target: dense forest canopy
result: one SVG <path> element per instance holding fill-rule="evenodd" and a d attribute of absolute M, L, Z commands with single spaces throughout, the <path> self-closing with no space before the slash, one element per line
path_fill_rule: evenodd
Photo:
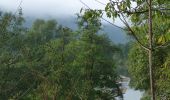
<path fill-rule="evenodd" d="M 99 34 L 101 27 L 101 23 L 99 17 L 93 18 L 88 23 L 84 20 L 82 15 L 78 16 L 79 29 L 75 31 L 67 27 L 60 26 L 55 20 L 47 20 L 37 19 L 30 28 L 25 28 L 23 25 L 25 20 L 22 16 L 22 14 L 20 11 L 19 15 L 14 15 L 10 13 L 1 13 L 0 30 L 0 44 L 1 48 L 0 57 L 0 99 L 6 100 L 11 99 L 16 99 L 29 100 L 33 99 L 38 100 L 48 100 L 46 99 L 55 100 L 57 99 L 62 100 L 80 100 L 109 99 L 107 100 L 114 99 L 116 95 L 122 97 L 122 94 L 116 81 L 119 77 L 116 68 L 117 64 L 114 58 L 117 54 L 121 59 L 121 49 L 118 48 L 118 46 L 112 43 L 105 34 Z M 102 88 L 110 88 L 114 90 L 108 91 L 103 91 Z"/>
<path fill-rule="evenodd" d="M 123 99 L 123 90 L 119 82 L 123 80 L 122 75 L 130 77 L 131 80 L 129 85 L 133 88 L 144 91 L 144 94 L 141 100 L 170 100 L 170 17 L 170 0 L 120 0 L 111 0 L 105 5 L 105 9 L 91 9 L 90 7 L 80 0 L 81 3 L 85 5 L 87 9 L 81 9 L 79 14 L 77 14 L 77 23 L 78 29 L 74 30 L 68 27 L 58 24 L 56 20 L 47 20 L 39 19 L 35 20 L 31 26 L 26 28 L 24 25 L 25 23 L 25 19 L 22 14 L 22 9 L 20 9 L 15 14 L 4 12 L 0 12 L 0 91 L 0 99 L 5 100 L 83 100 L 116 100 L 116 98 Z M 107 35 L 103 33 L 101 20 L 104 20 L 114 26 L 126 31 L 126 34 L 133 40 L 125 44 L 115 44 L 109 39 Z M 114 21 L 117 17 L 124 23 L 125 27 L 120 27 L 110 22 L 103 17 L 105 15 Z M 101 5 L 103 3 L 98 1 Z"/>

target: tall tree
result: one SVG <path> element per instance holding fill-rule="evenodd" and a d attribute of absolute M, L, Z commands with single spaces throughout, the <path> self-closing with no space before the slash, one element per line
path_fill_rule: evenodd
<path fill-rule="evenodd" d="M 105 9 L 106 15 L 110 18 L 114 19 L 118 17 L 125 25 L 130 34 L 138 43 L 148 54 L 148 59 L 149 65 L 148 63 L 149 69 L 148 67 L 149 71 L 150 75 L 149 74 L 150 80 L 150 88 L 152 100 L 155 100 L 155 89 L 153 69 L 154 65 L 153 64 L 153 52 L 156 47 L 154 45 L 154 37 L 155 33 L 153 33 L 152 21 L 153 17 L 158 16 L 163 17 L 167 17 L 169 12 L 168 13 L 169 9 L 167 9 L 169 6 L 169 2 L 168 0 L 164 0 L 163 2 L 159 0 L 153 0 L 155 1 L 150 0 L 146 1 L 147 0 L 136 0 L 138 1 L 130 0 L 122 0 L 124 1 L 117 0 L 113 0 L 115 1 L 109 0 L 111 1 L 104 6 L 106 6 Z M 138 37 L 137 33 L 134 32 L 134 31 L 129 24 L 126 18 L 130 18 L 130 19 L 133 24 L 132 25 L 136 26 L 136 25 L 140 26 L 144 23 L 148 23 L 148 29 L 147 27 L 148 32 L 145 32 L 148 37 L 148 42 L 146 42 L 147 44 L 141 42 L 141 41 Z M 115 25 L 103 18 L 101 18 L 113 25 L 115 26 L 117 25 Z M 133 2 L 134 4 L 135 2 L 136 6 L 132 5 Z M 85 5 L 90 9 L 86 4 Z M 103 10 L 99 10 L 97 11 L 101 11 Z M 81 2 L 84 4 L 82 1 Z M 88 16 L 91 17 L 93 16 Z M 163 16 L 160 16 L 161 15 Z"/>
<path fill-rule="evenodd" d="M 88 10 L 84 12 L 82 16 L 79 16 L 79 22 L 81 30 L 80 29 L 81 32 L 80 45 L 82 45 L 81 49 L 79 53 L 80 56 L 78 56 L 78 64 L 80 64 L 84 70 L 85 71 L 84 76 L 85 83 L 89 81 L 88 86 L 91 87 L 87 96 L 89 95 L 90 96 L 86 99 L 99 99 L 114 99 L 114 96 L 120 96 L 122 95 L 120 91 L 118 93 L 117 91 L 119 90 L 118 84 L 116 82 L 117 77 L 115 71 L 116 69 L 114 65 L 115 65 L 113 57 L 118 49 L 113 44 L 113 47 L 110 43 L 109 39 L 107 38 L 103 35 L 99 35 L 98 33 L 101 27 L 101 23 L 99 17 L 100 13 L 101 12 Z M 107 92 L 107 89 L 113 89 L 118 90 L 116 91 L 112 91 L 113 93 L 105 92 L 101 90 L 105 88 Z M 95 91 L 94 89 L 99 89 L 99 91 Z M 97 14 L 93 16 L 94 13 L 96 13 Z M 83 60 L 85 61 L 80 61 Z"/>
<path fill-rule="evenodd" d="M 149 73 L 146 66 L 148 65 L 148 61 L 146 59 L 146 55 L 145 51 L 141 50 L 141 48 L 135 43 L 133 44 L 132 44 L 129 55 L 129 70 L 131 74 L 132 82 L 133 86 L 137 88 L 135 89 L 143 89 L 148 92 L 149 76 L 147 73 Z M 166 91 L 166 89 L 162 92 L 161 92 L 163 88 L 160 88 L 167 85 L 161 85 L 161 82 L 163 83 L 162 84 L 168 82 L 168 81 L 159 81 L 162 80 L 160 76 L 162 76 L 161 72 L 162 73 L 165 73 L 162 71 L 163 65 L 164 67 L 165 59 L 168 57 L 165 55 L 168 55 L 169 51 L 167 51 L 169 47 L 160 46 L 162 47 L 160 48 L 155 48 L 153 53 L 154 57 L 153 61 L 154 67 L 154 69 L 153 69 L 155 73 L 154 75 L 155 85 L 155 90 L 157 99 L 161 99 L 160 98 L 162 94 L 166 94 L 166 96 L 168 96 L 168 92 L 164 92 Z M 169 19 L 158 17 L 153 19 L 153 29 L 157 29 L 158 30 L 153 30 L 153 33 L 155 33 L 154 42 L 154 46 L 166 45 L 169 40 L 168 29 L 169 31 Z M 134 27 L 134 31 L 138 32 L 141 36 L 140 39 L 144 44 L 148 39 L 148 37 L 144 34 L 146 30 L 147 24 L 144 25 L 139 27 Z M 140 78 L 140 82 L 139 80 Z M 141 74 L 138 74 L 139 73 Z"/>

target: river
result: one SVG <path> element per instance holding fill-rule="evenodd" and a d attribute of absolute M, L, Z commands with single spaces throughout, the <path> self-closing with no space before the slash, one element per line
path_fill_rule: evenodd
<path fill-rule="evenodd" d="M 126 93 L 124 95 L 124 100 L 140 100 L 141 96 L 142 98 L 143 92 L 137 90 L 131 89 L 128 85 Z"/>
<path fill-rule="evenodd" d="M 143 92 L 142 91 L 136 90 L 129 87 L 130 79 L 129 77 L 121 76 L 124 77 L 125 80 L 129 80 L 127 81 L 122 82 L 122 86 L 126 88 L 126 91 L 123 96 L 124 96 L 124 100 L 140 100 L 141 96 L 142 98 Z"/>

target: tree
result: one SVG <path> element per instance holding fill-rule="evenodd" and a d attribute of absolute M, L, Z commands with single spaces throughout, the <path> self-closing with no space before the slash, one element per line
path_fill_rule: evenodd
<path fill-rule="evenodd" d="M 154 83 L 155 87 L 156 97 L 158 99 L 160 99 L 160 96 L 165 93 L 166 95 L 165 91 L 163 92 L 160 91 L 161 85 L 159 84 L 161 84 L 159 80 L 163 80 L 159 77 L 161 76 L 160 71 L 162 74 L 162 67 L 160 66 L 163 66 L 168 52 L 167 49 L 170 47 L 166 47 L 162 46 L 161 48 L 158 46 L 167 44 L 169 40 L 169 36 L 167 35 L 169 28 L 169 19 L 167 18 L 162 18 L 158 16 L 153 18 L 153 33 L 155 33 L 154 36 L 154 46 L 159 48 L 155 48 L 153 52 L 154 57 L 153 61 L 154 67 L 153 71 L 155 72 L 154 76 L 155 84 Z M 146 66 L 148 65 L 148 61 L 146 59 L 146 55 L 144 51 L 135 43 L 132 46 L 132 47 L 129 54 L 129 70 L 131 74 L 132 82 L 133 86 L 135 86 L 137 90 L 138 89 L 143 89 L 147 92 L 149 87 L 146 86 L 149 84 L 148 72 L 149 73 Z M 143 24 L 142 26 L 138 27 L 133 27 L 133 30 L 140 35 L 139 39 L 145 44 L 148 39 L 148 37 L 143 33 L 145 33 L 147 24 Z M 140 78 L 140 82 L 139 80 Z M 167 94 L 166 96 L 168 96 Z M 141 74 L 138 74 L 139 73 Z M 163 81 L 162 82 L 163 84 Z"/>
<path fill-rule="evenodd" d="M 0 55 L 1 61 L 0 59 L 1 64 L 0 69 L 0 76 L 1 80 L 0 85 L 0 98 L 5 99 L 14 98 L 18 95 L 20 95 L 20 92 L 24 91 L 27 88 L 20 87 L 20 89 L 18 88 L 19 84 L 20 86 L 24 83 L 20 82 L 20 79 L 18 79 L 23 77 L 21 76 L 23 73 L 19 71 L 21 71 L 25 70 L 18 62 L 21 60 L 22 56 L 20 52 L 20 51 L 22 48 L 24 37 L 22 34 L 25 33 L 25 29 L 22 25 L 23 21 L 24 21 L 21 14 L 15 16 L 10 13 L 2 13 L 1 17 L 0 28 L 1 33 L 0 36 L 1 39 L 0 44 L 1 48 L 0 51 L 1 51 Z M 25 85 L 27 85 L 26 83 Z M 17 65 L 19 66 L 16 66 Z"/>
<path fill-rule="evenodd" d="M 114 1 L 110 0 L 109 4 L 108 2 L 105 8 L 106 15 L 110 18 L 114 19 L 118 17 L 125 25 L 130 34 L 138 43 L 143 49 L 147 51 L 148 55 L 148 59 L 149 63 L 148 62 L 150 76 L 149 74 L 150 80 L 150 88 L 152 100 L 155 100 L 155 90 L 154 83 L 153 64 L 153 50 L 158 47 L 154 47 L 154 37 L 155 33 L 153 33 L 152 20 L 155 16 L 166 17 L 168 16 L 168 13 L 169 9 L 165 9 L 169 7 L 169 5 L 165 5 L 169 3 L 169 1 L 168 0 L 164 0 L 162 3 L 160 0 L 153 0 L 155 1 L 149 0 L 147 1 L 143 0 L 139 0 L 135 1 L 136 5 L 135 8 L 133 5 L 132 7 L 132 2 L 134 2 L 134 0 L 126 0 L 122 1 L 116 0 Z M 129 17 L 134 26 L 138 25 L 139 26 L 144 25 L 142 24 L 148 22 L 148 28 L 146 29 L 149 31 L 144 33 L 146 33 L 146 36 L 148 32 L 148 39 L 148 40 L 147 44 L 143 44 L 139 38 L 138 37 L 138 36 L 131 27 L 126 19 L 126 17 Z M 103 18 L 101 19 L 103 19 L 108 22 L 108 21 Z M 115 26 L 115 25 L 110 22 L 108 23 L 110 23 Z M 99 10 L 97 11 L 101 11 L 103 10 Z M 88 17 L 93 17 L 91 16 L 90 16 Z M 82 1 L 81 2 L 84 4 Z M 89 8 L 87 5 L 86 6 Z M 154 17 L 153 15 L 154 13 Z M 160 16 L 161 15 L 163 16 Z"/>
<path fill-rule="evenodd" d="M 72 40 L 72 33 L 71 29 L 62 27 L 62 26 L 57 25 L 56 21 L 52 20 L 47 21 L 41 20 L 39 19 L 34 22 L 33 26 L 27 34 L 26 33 L 27 38 L 25 48 L 27 48 L 25 53 L 25 60 L 27 60 L 27 64 L 30 70 L 36 78 L 38 82 L 38 84 L 36 84 L 36 88 L 29 93 L 26 97 L 32 99 L 30 98 L 39 99 L 45 99 L 43 100 L 50 99 L 63 99 L 68 96 L 69 92 L 70 87 L 71 89 L 70 82 L 71 76 L 68 68 L 69 64 L 72 59 L 68 59 L 69 57 L 65 49 L 70 40 Z"/>
<path fill-rule="evenodd" d="M 98 15 L 100 12 L 97 11 L 91 12 L 91 10 L 87 10 L 87 11 L 83 13 L 84 14 L 78 16 L 79 23 L 80 27 L 81 31 L 80 29 L 81 34 L 80 41 L 79 45 L 82 45 L 80 50 L 79 51 L 78 56 L 76 60 L 78 66 L 82 66 L 84 73 L 83 78 L 84 82 L 87 82 L 87 84 L 85 84 L 85 87 L 87 87 L 87 99 L 114 99 L 114 96 L 120 96 L 123 94 L 117 92 L 119 89 L 118 85 L 116 82 L 118 76 L 117 75 L 115 70 L 116 70 L 114 61 L 113 57 L 116 53 L 118 49 L 117 48 L 116 46 L 112 45 L 111 44 L 108 38 L 107 38 L 103 35 L 98 35 L 98 33 L 101 27 L 101 23 Z M 106 92 L 108 88 L 118 90 L 116 91 L 111 91 L 114 93 L 105 92 L 101 90 L 104 89 L 106 88 Z M 96 13 L 96 15 L 90 17 L 88 16 L 94 15 L 91 13 Z M 97 89 L 97 91 L 94 90 Z"/>
<path fill-rule="evenodd" d="M 45 80 L 41 79 L 39 83 L 35 89 L 29 94 L 28 93 L 28 98 L 43 99 L 59 99 L 63 100 L 72 99 L 78 100 L 87 99 L 107 99 L 112 98 L 113 100 L 117 92 L 112 93 L 112 91 L 106 92 L 100 91 L 96 91 L 95 88 L 101 88 L 101 89 L 105 87 L 117 90 L 119 88 L 116 83 L 117 76 L 115 72 L 115 68 L 112 56 L 116 53 L 114 52 L 118 49 L 113 45 L 111 45 L 110 41 L 103 35 L 98 35 L 97 33 L 100 28 L 100 21 L 97 19 L 91 19 L 85 27 L 82 23 L 86 23 L 85 19 L 80 19 L 84 16 L 79 16 L 80 26 L 80 30 L 76 32 L 72 32 L 69 28 L 58 27 L 57 30 L 56 38 L 49 38 L 47 42 L 46 40 L 41 41 L 41 37 L 43 40 L 46 34 L 42 33 L 47 31 L 47 29 L 43 31 L 43 26 L 46 25 L 46 22 L 38 20 L 33 28 L 36 31 L 31 31 L 30 35 L 34 35 L 29 38 L 31 45 L 33 41 L 36 45 L 31 46 L 31 48 L 35 48 L 37 50 L 32 51 L 34 55 L 30 58 L 38 59 L 36 58 L 41 58 L 38 63 L 33 63 L 33 72 L 39 72 L 41 76 L 43 76 Z M 39 29 L 38 25 L 41 25 L 41 29 Z M 52 34 L 51 30 L 48 34 Z M 36 48 L 40 46 L 42 48 Z M 120 93 L 117 95 L 122 95 Z M 30 61 L 34 61 L 33 59 Z"/>

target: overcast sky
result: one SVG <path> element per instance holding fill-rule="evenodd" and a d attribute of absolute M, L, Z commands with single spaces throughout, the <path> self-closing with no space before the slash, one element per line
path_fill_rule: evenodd
<path fill-rule="evenodd" d="M 82 7 L 85 8 L 87 8 L 78 0 L 22 0 L 22 4 L 21 5 L 23 12 L 24 16 L 31 16 L 35 17 L 35 16 L 40 18 L 45 17 L 53 17 L 51 18 L 58 17 L 76 17 L 75 13 L 79 13 L 79 12 Z M 20 4 L 21 0 L 0 0 L 0 9 L 2 10 L 15 12 L 16 11 L 19 4 Z M 85 3 L 90 7 L 94 9 L 95 8 L 104 9 L 104 5 L 103 5 L 99 3 L 94 0 L 81 0 Z M 106 3 L 110 0 L 97 0 L 104 3 Z M 116 20 L 116 24 L 121 25 L 122 25 L 119 20 Z"/>
<path fill-rule="evenodd" d="M 23 0 L 21 7 L 23 8 L 23 12 L 27 15 L 31 14 L 38 15 L 45 15 L 54 16 L 67 15 L 74 16 L 75 13 L 78 13 L 81 8 L 81 7 L 85 6 L 78 0 Z M 3 9 L 10 11 L 15 11 L 21 0 L 0 0 L 0 8 Z M 103 6 L 95 1 L 96 0 L 81 0 L 84 2 L 92 8 L 104 8 L 104 6 Z M 105 1 L 105 4 L 107 0 L 102 0 L 100 1 Z"/>

